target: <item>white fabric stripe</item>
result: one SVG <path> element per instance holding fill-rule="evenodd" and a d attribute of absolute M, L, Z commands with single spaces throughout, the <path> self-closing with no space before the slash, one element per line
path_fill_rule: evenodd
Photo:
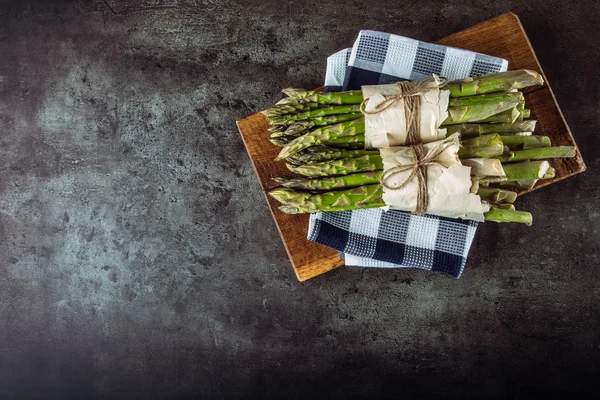
<path fill-rule="evenodd" d="M 327 62 L 327 67 L 325 81 L 325 86 L 343 86 L 347 64 L 346 62 L 352 49 L 348 48 L 335 53 L 328 57 Z"/>
<path fill-rule="evenodd" d="M 388 49 L 385 62 L 381 72 L 385 74 L 394 76 L 405 79 L 409 79 L 411 75 L 412 70 L 418 47 L 419 41 L 395 35 L 390 35 Z"/>
<path fill-rule="evenodd" d="M 451 80 L 464 78 L 469 76 L 472 66 L 476 56 L 476 53 L 449 47 L 446 50 L 446 56 L 442 68 L 441 75 Z"/>
<path fill-rule="evenodd" d="M 440 219 L 425 217 L 415 216 L 410 219 L 405 243 L 409 246 L 418 247 L 433 250 L 435 249 L 436 241 Z"/>
<path fill-rule="evenodd" d="M 347 266 L 365 267 L 386 268 L 411 268 L 402 265 L 381 261 L 370 258 L 354 256 L 346 253 L 344 257 L 346 267 Z"/>

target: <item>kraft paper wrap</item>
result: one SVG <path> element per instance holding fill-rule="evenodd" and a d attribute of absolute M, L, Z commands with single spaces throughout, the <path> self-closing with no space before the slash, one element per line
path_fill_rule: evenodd
<path fill-rule="evenodd" d="M 406 143 L 407 135 L 407 130 L 403 99 L 399 99 L 390 106 L 380 112 L 376 112 L 378 106 L 386 100 L 386 96 L 396 96 L 400 94 L 400 90 L 396 84 L 382 85 L 362 86 L 362 92 L 366 102 L 365 109 L 366 113 L 365 118 L 365 148 L 369 149 L 401 146 Z M 448 116 L 449 91 L 438 89 L 440 81 L 435 74 L 428 90 L 418 95 L 420 99 L 420 134 L 423 144 L 446 138 L 446 128 L 438 128 Z"/>
<path fill-rule="evenodd" d="M 426 213 L 452 218 L 461 218 L 484 222 L 483 214 L 486 210 L 478 195 L 472 194 L 470 190 L 472 186 L 470 168 L 462 165 L 457 154 L 459 149 L 458 134 L 454 134 L 447 139 L 456 139 L 453 144 L 440 153 L 436 160 L 443 165 L 434 164 L 425 166 L 426 170 L 427 190 L 429 197 L 429 201 Z M 383 194 L 383 200 L 391 208 L 412 212 L 417 208 L 418 179 L 414 177 L 400 189 L 391 190 L 384 187 Z M 399 166 L 413 165 L 417 162 L 414 152 L 409 145 L 404 147 L 393 147 L 380 149 L 384 164 L 384 175 L 386 170 Z M 387 186 L 400 187 L 410 176 L 410 170 L 389 177 L 386 181 Z M 426 143 L 423 148 L 428 152 L 440 145 L 441 141 Z"/>

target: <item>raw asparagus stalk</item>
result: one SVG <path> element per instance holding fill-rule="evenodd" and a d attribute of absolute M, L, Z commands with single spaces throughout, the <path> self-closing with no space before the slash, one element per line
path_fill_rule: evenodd
<path fill-rule="evenodd" d="M 317 210 L 310 209 L 306 207 L 300 206 L 290 206 L 286 205 L 278 207 L 280 211 L 281 211 L 287 214 L 299 214 L 317 212 L 334 212 L 347 211 L 359 209 L 377 208 L 385 206 L 385 203 L 381 202 L 367 202 L 359 204 L 361 206 L 357 206 L 353 204 L 349 204 L 348 206 L 324 206 Z"/>
<path fill-rule="evenodd" d="M 450 98 L 448 106 L 451 107 L 458 107 L 467 106 L 485 103 L 494 103 L 515 102 L 515 101 L 519 103 L 524 102 L 524 95 L 520 92 L 505 92 L 503 93 L 494 93 L 478 95 L 464 97 Z"/>
<path fill-rule="evenodd" d="M 538 160 L 554 158 L 573 158 L 576 154 L 576 148 L 573 146 L 559 146 L 555 147 L 547 147 L 530 149 L 524 150 L 512 151 L 504 155 L 497 157 L 504 163 L 518 162 L 528 160 Z"/>
<path fill-rule="evenodd" d="M 379 183 L 380 178 L 383 171 L 371 171 L 373 172 L 368 172 L 352 174 L 341 176 L 316 179 L 297 179 L 275 178 L 276 181 L 285 187 L 289 188 L 309 190 L 331 190 L 336 189 L 356 187 L 364 185 Z"/>
<path fill-rule="evenodd" d="M 319 103 L 307 103 L 295 101 L 288 104 L 281 104 L 273 106 L 261 112 L 269 118 L 283 115 L 309 111 L 315 109 L 319 107 Z"/>
<path fill-rule="evenodd" d="M 448 107 L 448 117 L 441 125 L 463 124 L 462 123 L 487 121 L 488 119 L 500 114 L 515 111 L 518 115 L 518 110 L 515 109 L 519 101 L 506 101 L 499 103 L 482 103 L 457 107 Z M 514 122 L 501 120 L 500 122 Z"/>
<path fill-rule="evenodd" d="M 549 147 L 551 146 L 551 142 L 549 137 L 545 136 L 537 135 L 530 136 L 501 136 L 502 142 L 512 150 L 524 150 L 536 148 Z"/>
<path fill-rule="evenodd" d="M 503 164 L 503 168 L 505 173 L 505 180 L 510 181 L 514 181 L 538 179 L 548 179 L 553 170 L 548 162 L 549 161 L 527 161 L 513 164 Z"/>
<path fill-rule="evenodd" d="M 354 136 L 344 137 L 327 141 L 328 146 L 312 146 L 297 152 L 292 153 L 287 159 L 296 164 L 326 161 L 350 158 L 366 155 L 370 155 L 373 160 L 379 160 L 379 152 L 376 150 L 357 150 L 351 151 L 338 149 L 330 146 L 340 145 L 353 142 L 358 145 L 364 145 L 364 134 Z M 504 152 L 504 147 L 498 134 L 492 134 L 463 141 L 464 148 L 458 151 L 460 159 L 483 157 L 495 157 Z M 481 161 L 502 172 L 502 169 L 495 166 L 500 166 L 499 160 Z"/>
<path fill-rule="evenodd" d="M 339 211 L 373 207 L 381 207 L 386 205 L 381 199 L 382 193 L 382 187 L 377 184 L 372 184 L 339 191 L 324 192 L 315 194 L 286 188 L 277 188 L 268 193 L 282 203 L 282 207 L 289 207 L 280 210 L 290 213 L 300 213 L 324 211 Z"/>
<path fill-rule="evenodd" d="M 298 163 L 307 163 L 358 157 L 366 155 L 379 155 L 379 150 L 345 150 L 333 147 L 323 146 L 312 146 L 300 152 L 293 154 L 285 160 L 291 160 Z"/>
<path fill-rule="evenodd" d="M 269 122 L 273 124 L 290 124 L 299 120 L 304 120 L 316 117 L 331 115 L 344 114 L 352 112 L 360 112 L 360 105 L 356 104 L 350 105 L 337 105 L 321 107 L 308 111 L 292 114 L 269 116 L 268 117 Z"/>
<path fill-rule="evenodd" d="M 339 191 L 317 193 L 317 194 L 285 188 L 277 188 L 268 193 L 283 204 L 278 208 L 283 212 L 290 214 L 320 212 L 342 211 L 378 207 L 383 207 L 385 204 L 382 199 L 382 190 L 380 185 L 375 184 Z M 511 205 L 501 205 L 500 207 L 492 206 L 488 212 L 484 213 L 485 220 L 497 222 L 515 222 L 524 223 L 531 225 L 532 221 L 532 217 L 530 213 L 519 211 L 515 211 Z"/>
<path fill-rule="evenodd" d="M 477 122 L 490 123 L 508 123 L 521 122 L 517 120 L 519 119 L 520 113 L 516 108 L 512 108 L 514 109 L 507 110 L 498 114 L 490 116 L 484 120 Z"/>
<path fill-rule="evenodd" d="M 504 145 L 499 134 L 491 134 L 476 137 L 464 140 L 461 143 L 461 147 L 458 152 L 458 156 L 462 159 L 469 158 L 489 158 L 502 155 L 504 151 Z"/>
<path fill-rule="evenodd" d="M 528 212 L 518 211 L 507 209 L 503 209 L 498 207 L 492 206 L 490 211 L 484 213 L 485 221 L 502 222 L 511 222 L 524 223 L 530 226 L 532 225 L 532 215 Z"/>
<path fill-rule="evenodd" d="M 529 109 L 525 109 L 520 111 L 520 115 L 519 120 L 522 121 L 525 119 L 530 118 L 531 112 L 531 110 Z"/>
<path fill-rule="evenodd" d="M 460 133 L 462 137 L 472 137 L 485 134 L 496 133 L 532 132 L 535 130 L 536 120 L 528 120 L 526 121 L 520 121 L 512 123 L 494 123 L 472 124 L 463 124 L 451 125 L 446 127 L 448 136 L 455 133 Z"/>
<path fill-rule="evenodd" d="M 361 104 L 363 100 L 362 90 L 351 90 L 353 91 L 339 92 L 313 92 L 301 98 L 289 98 L 280 100 L 277 104 L 285 105 L 289 104 L 306 102 L 307 103 L 312 103 L 332 105 L 355 104 Z"/>
<path fill-rule="evenodd" d="M 299 165 L 286 164 L 289 170 L 298 174 L 309 177 L 320 177 L 340 175 L 346 175 L 358 172 L 375 171 L 383 169 L 383 163 L 379 155 L 373 156 L 369 155 L 348 159 L 337 160 Z"/>
<path fill-rule="evenodd" d="M 364 118 L 359 118 L 359 119 L 334 125 L 326 126 L 312 131 L 291 141 L 289 144 L 284 147 L 275 160 L 281 160 L 287 158 L 292 154 L 311 146 L 318 144 L 326 144 L 335 139 L 354 136 L 365 133 L 365 125 Z"/>
<path fill-rule="evenodd" d="M 517 197 L 517 193 L 512 191 L 502 189 L 494 188 L 489 188 L 481 187 L 477 190 L 477 194 L 483 199 L 488 201 L 492 203 L 499 203 L 503 202 L 510 203 L 514 203 Z"/>
<path fill-rule="evenodd" d="M 537 72 L 529 70 L 515 70 L 500 73 L 488 74 L 474 78 L 470 78 L 457 81 L 449 82 L 444 88 L 444 90 L 450 90 L 450 97 L 459 97 L 503 91 L 508 91 L 538 85 L 543 85 L 544 82 L 542 76 Z"/>
<path fill-rule="evenodd" d="M 314 127 L 330 125 L 353 120 L 363 117 L 361 112 L 354 112 L 353 113 L 332 115 L 321 117 L 317 117 L 306 120 L 297 121 L 290 125 L 279 125 L 284 127 L 281 131 L 283 135 L 295 136 L 297 137 L 307 132 Z"/>

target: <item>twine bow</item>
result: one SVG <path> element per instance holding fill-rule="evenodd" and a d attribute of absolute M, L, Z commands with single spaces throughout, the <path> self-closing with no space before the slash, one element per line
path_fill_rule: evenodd
<path fill-rule="evenodd" d="M 459 144 L 458 135 L 453 135 L 441 141 L 426 153 L 423 144 L 416 144 L 409 147 L 413 152 L 415 160 L 412 164 L 399 165 L 386 170 L 382 175 L 380 181 L 381 186 L 389 190 L 399 190 L 403 188 L 415 177 L 417 178 L 417 204 L 414 213 L 418 215 L 424 215 L 429 205 L 429 199 L 427 183 L 426 167 L 432 165 L 439 165 L 445 168 L 448 166 L 437 158 L 449 147 Z M 409 171 L 411 172 L 400 184 L 393 186 L 388 182 L 396 175 Z"/>

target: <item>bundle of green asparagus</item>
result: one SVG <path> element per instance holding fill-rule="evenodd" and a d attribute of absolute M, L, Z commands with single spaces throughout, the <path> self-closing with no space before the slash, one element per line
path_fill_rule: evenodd
<path fill-rule="evenodd" d="M 279 178 L 275 180 L 283 186 L 271 191 L 270 195 L 282 203 L 281 210 L 287 213 L 300 213 L 322 211 L 335 211 L 384 206 L 380 182 L 383 171 L 383 161 L 378 149 L 365 149 L 365 119 L 362 113 L 363 93 L 359 91 L 322 93 L 303 89 L 284 89 L 285 98 L 263 112 L 269 120 L 272 143 L 283 147 L 277 159 L 286 161 L 288 169 L 303 178 Z M 456 133 L 461 135 L 461 148 L 458 155 L 463 165 L 471 167 L 473 190 L 482 200 L 490 204 L 489 211 L 484 214 L 486 220 L 500 222 L 520 222 L 531 224 L 532 218 L 529 213 L 515 210 L 513 204 L 517 196 L 509 187 L 530 188 L 539 180 L 554 178 L 554 170 L 546 159 L 575 156 L 575 148 L 568 146 L 552 147 L 548 136 L 532 135 L 537 121 L 528 119 L 531 113 L 525 106 L 524 95 L 516 89 L 543 84 L 542 76 L 532 71 L 519 70 L 492 74 L 448 83 L 442 90 L 449 90 L 448 116 L 441 125 L 449 135 Z"/>

